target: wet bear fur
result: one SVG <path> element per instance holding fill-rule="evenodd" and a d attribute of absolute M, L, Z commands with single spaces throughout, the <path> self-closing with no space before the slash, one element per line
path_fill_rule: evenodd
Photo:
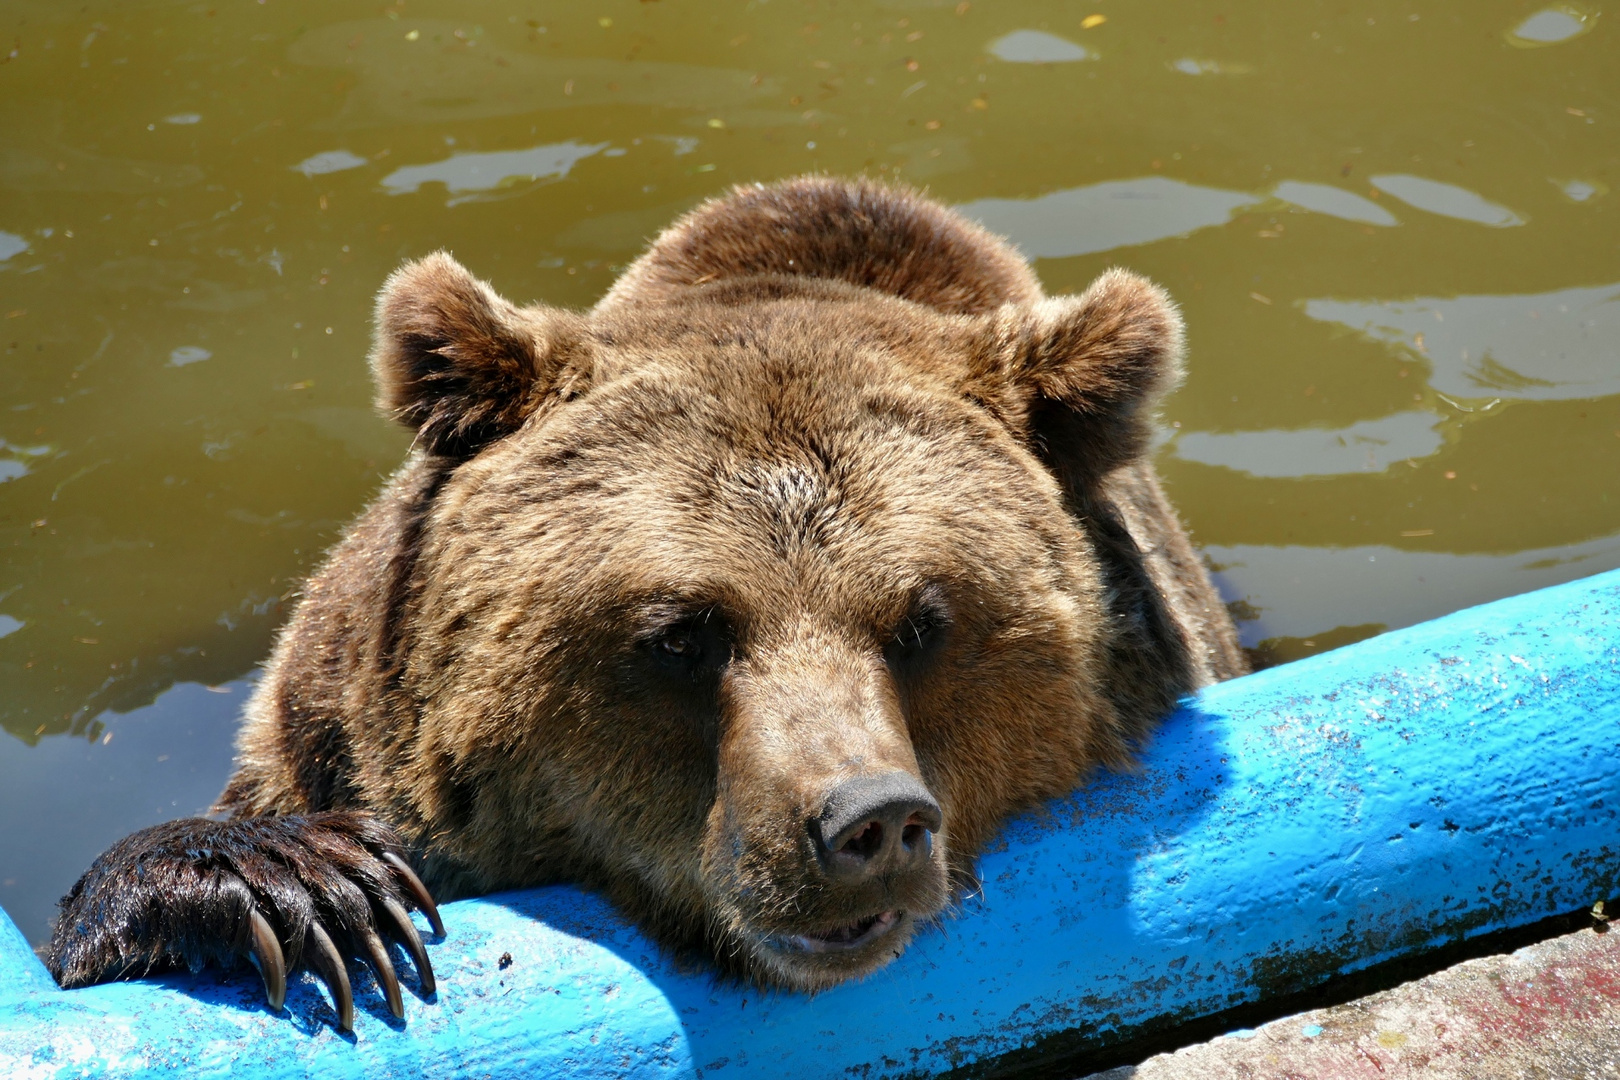
<path fill-rule="evenodd" d="M 879 967 L 969 879 L 973 856 L 1009 814 L 1072 789 L 1096 766 L 1128 766 L 1133 748 L 1188 691 L 1245 670 L 1230 620 L 1159 485 L 1148 457 L 1155 404 L 1180 378 L 1182 324 L 1166 294 L 1135 274 L 1110 270 L 1081 295 L 1046 298 L 1028 266 L 1006 243 L 918 194 L 869 182 L 811 178 L 737 189 L 675 222 L 588 313 L 510 304 L 442 252 L 401 268 L 381 291 L 372 361 L 381 408 L 417 432 L 412 454 L 310 580 L 248 707 L 236 771 L 218 805 L 236 820 L 348 810 L 391 827 L 439 899 L 568 881 L 601 891 L 666 947 L 707 956 L 723 973 L 809 991 Z M 913 868 L 833 882 L 819 828 L 831 791 L 855 777 L 915 778 L 938 805 Z M 52 943 L 52 966 L 67 985 L 197 958 L 153 948 L 140 924 L 107 930 L 82 881 Z M 845 926 L 868 927 L 878 912 L 895 924 L 873 948 L 817 950 Z"/>

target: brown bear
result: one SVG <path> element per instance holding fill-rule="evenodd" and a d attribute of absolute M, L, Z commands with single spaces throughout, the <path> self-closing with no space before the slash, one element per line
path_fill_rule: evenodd
<path fill-rule="evenodd" d="M 401 1002 L 384 937 L 406 945 L 428 993 L 432 968 L 405 908 L 418 905 L 439 925 L 424 880 L 442 899 L 566 880 L 602 892 L 665 947 L 705 955 L 726 975 L 808 992 L 881 967 L 971 879 L 973 856 L 1010 813 L 1070 790 L 1096 765 L 1127 765 L 1134 745 L 1185 693 L 1245 669 L 1234 629 L 1149 464 L 1154 404 L 1178 380 L 1182 326 L 1168 296 L 1143 278 L 1113 269 L 1080 296 L 1046 298 L 1027 264 L 1003 241 L 917 193 L 863 181 L 804 178 L 738 189 L 691 212 L 663 233 L 589 313 L 512 305 L 442 252 L 401 268 L 381 290 L 372 358 L 381 408 L 417 432 L 412 454 L 311 580 L 248 707 L 236 770 L 217 807 L 228 819 L 178 821 L 131 836 L 102 856 L 66 898 L 47 958 L 68 987 L 171 966 L 253 959 L 279 1008 L 286 970 L 306 963 L 329 982 L 345 1028 L 353 1016 L 345 960 L 372 964 L 397 1016 Z"/>

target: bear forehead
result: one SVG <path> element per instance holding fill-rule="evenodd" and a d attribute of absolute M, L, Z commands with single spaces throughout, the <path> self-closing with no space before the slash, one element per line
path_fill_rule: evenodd
<path fill-rule="evenodd" d="M 654 528 L 689 542 L 703 538 L 730 546 L 750 535 L 770 537 L 774 548 L 796 545 L 827 546 L 840 535 L 1001 528 L 1030 516 L 1062 518 L 1057 487 L 1026 451 L 972 404 L 903 385 L 842 386 L 828 393 L 807 373 L 793 380 L 769 380 L 771 393 L 752 396 L 709 380 L 644 372 L 570 403 L 486 456 L 476 502 L 525 509 L 512 517 L 567 515 L 581 531 L 614 530 L 633 520 L 639 533 Z"/>
<path fill-rule="evenodd" d="M 829 283 L 793 283 L 794 292 L 754 299 L 733 297 L 726 291 L 739 283 L 717 284 L 712 304 L 698 299 L 596 313 L 591 323 L 594 377 L 607 382 L 646 365 L 655 356 L 696 376 L 734 378 L 755 375 L 778 376 L 785 371 L 817 374 L 850 386 L 877 381 L 932 379 L 959 383 L 975 336 L 975 321 L 862 289 L 830 287 Z M 754 386 L 748 392 L 757 398 L 761 388 Z"/>
<path fill-rule="evenodd" d="M 795 332 L 690 342 L 636 342 L 602 365 L 612 371 L 582 396 L 543 416 L 513 440 L 507 468 L 559 496 L 581 495 L 597 503 L 616 494 L 683 515 L 728 513 L 727 527 L 757 518 L 812 527 L 843 512 L 923 519 L 956 516 L 968 502 L 981 512 L 1008 510 L 1057 494 L 1049 474 L 1002 424 L 951 386 L 946 379 L 875 341 Z"/>
<path fill-rule="evenodd" d="M 670 316 L 632 336 L 617 326 L 597 344 L 596 375 L 585 393 L 550 410 L 472 462 L 462 512 L 468 556 L 480 562 L 540 550 L 567 551 L 567 569 L 606 593 L 699 595 L 727 591 L 737 581 L 756 594 L 768 583 L 849 594 L 910 593 L 931 577 L 974 578 L 1021 590 L 1072 555 L 1074 536 L 1053 478 L 1001 424 L 907 351 L 928 347 L 876 319 L 843 318 L 849 334 L 827 333 L 820 312 L 757 310 Z M 960 362 L 935 341 L 941 369 Z"/>
<path fill-rule="evenodd" d="M 561 407 L 542 411 L 514 441 L 530 453 L 529 469 L 627 471 L 672 484 L 681 473 L 706 484 L 726 476 L 738 477 L 737 492 L 783 492 L 802 503 L 810 479 L 823 488 L 857 486 L 891 475 L 899 464 L 935 473 L 995 459 L 1024 473 L 1043 473 L 1005 426 L 960 391 L 968 365 L 965 322 L 902 301 L 832 302 L 790 298 L 750 304 L 653 306 L 634 315 L 592 320 L 589 387 Z M 762 461 L 796 467 L 794 483 L 756 483 Z"/>

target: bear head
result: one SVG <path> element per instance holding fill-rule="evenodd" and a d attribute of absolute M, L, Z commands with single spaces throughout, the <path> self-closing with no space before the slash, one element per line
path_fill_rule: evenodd
<path fill-rule="evenodd" d="M 715 258 L 715 272 L 619 288 L 590 313 L 511 305 L 442 252 L 400 269 L 382 291 L 373 361 L 381 407 L 417 431 L 417 453 L 441 460 L 443 477 L 424 512 L 408 609 L 400 613 L 401 684 L 415 703 L 407 790 L 427 842 L 483 889 L 568 879 L 601 890 L 668 946 L 705 951 L 730 972 L 768 984 L 812 991 L 887 963 L 970 877 L 972 857 L 1009 813 L 1069 790 L 1093 765 L 1127 763 L 1132 740 L 1187 687 L 1186 665 L 1171 655 L 1146 691 L 1115 641 L 1118 599 L 1091 515 L 1107 516 L 1098 485 L 1149 449 L 1153 403 L 1178 378 L 1181 326 L 1169 298 L 1141 277 L 1111 270 L 1078 297 L 1043 298 L 1032 284 L 951 303 L 808 268 Z"/>

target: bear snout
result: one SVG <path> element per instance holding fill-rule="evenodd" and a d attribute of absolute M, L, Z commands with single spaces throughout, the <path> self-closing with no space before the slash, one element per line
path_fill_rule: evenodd
<path fill-rule="evenodd" d="M 903 770 L 881 775 L 855 778 L 839 784 L 828 793 L 821 815 L 809 824 L 822 870 L 833 881 L 856 883 L 884 875 L 901 875 L 926 870 L 932 854 L 932 836 L 942 828 L 942 814 L 936 799 L 918 779 Z"/>

